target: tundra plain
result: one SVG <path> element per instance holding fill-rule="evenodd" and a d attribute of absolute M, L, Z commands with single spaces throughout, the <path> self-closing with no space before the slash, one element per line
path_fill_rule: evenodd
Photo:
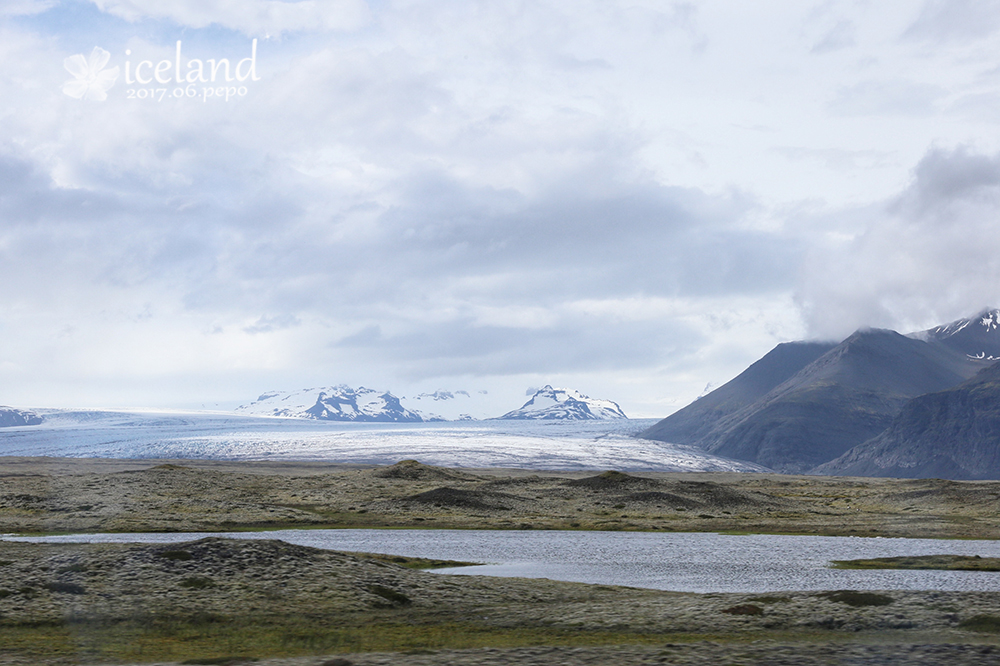
<path fill-rule="evenodd" d="M 345 666 L 349 664 L 693 664 L 700 663 L 847 664 L 996 664 L 1000 650 L 1000 594 L 981 592 L 828 591 L 763 594 L 695 594 L 539 580 L 440 576 L 417 569 L 436 563 L 324 551 L 283 543 L 276 540 L 242 541 L 211 539 L 168 545 L 0 543 L 0 664 L 244 663 Z M 405 461 L 384 468 L 311 463 L 5 458 L 0 469 L 0 532 L 191 531 L 333 527 L 717 531 L 997 539 L 1000 483 L 701 473 L 691 474 L 445 469 Z"/>

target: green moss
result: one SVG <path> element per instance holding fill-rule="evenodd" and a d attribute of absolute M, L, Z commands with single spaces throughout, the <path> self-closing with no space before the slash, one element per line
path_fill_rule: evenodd
<path fill-rule="evenodd" d="M 85 588 L 77 584 L 57 581 L 43 584 L 42 587 L 53 592 L 79 595 L 85 593 Z"/>
<path fill-rule="evenodd" d="M 1000 617 L 992 615 L 977 615 L 959 623 L 959 627 L 979 632 L 996 633 L 1000 633 Z"/>
<path fill-rule="evenodd" d="M 412 600 L 404 594 L 390 588 L 380 585 L 375 584 L 368 587 L 370 592 L 388 601 L 393 605 L 408 605 L 412 603 Z"/>
<path fill-rule="evenodd" d="M 406 568 L 418 570 L 427 570 L 441 568 L 472 566 L 479 566 L 481 563 L 425 558 L 409 557 L 371 553 L 365 553 L 355 552 L 354 555 L 368 559 L 396 564 Z"/>
<path fill-rule="evenodd" d="M 816 595 L 836 602 L 842 603 L 854 607 L 885 606 L 893 603 L 895 600 L 888 596 L 875 593 L 850 590 L 840 590 L 842 591 L 827 592 Z"/>
<path fill-rule="evenodd" d="M 763 609 L 758 606 L 750 604 L 743 604 L 724 609 L 720 612 L 733 615 L 739 615 L 756 616 L 763 615 Z"/>
<path fill-rule="evenodd" d="M 194 576 L 183 579 L 180 583 L 180 586 L 189 589 L 205 589 L 213 587 L 217 584 L 210 578 L 202 576 Z"/>
<path fill-rule="evenodd" d="M 380 615 L 339 616 L 334 623 L 327 617 L 221 618 L 217 617 L 155 618 L 126 622 L 80 622 L 43 625 L 6 625 L 2 627 L 5 654 L 20 656 L 27 664 L 44 659 L 60 659 L 78 662 L 122 662 L 127 663 L 165 661 L 195 663 L 234 663 L 199 661 L 221 653 L 228 659 L 272 658 L 355 652 L 395 652 L 492 647 L 500 648 L 538 646 L 581 646 L 635 644 L 660 644 L 670 636 L 626 631 L 590 631 L 537 628 L 504 628 L 454 622 L 430 623 L 388 621 Z M 701 636 L 689 635 L 683 640 L 697 640 Z"/>
<path fill-rule="evenodd" d="M 61 568 L 57 570 L 57 573 L 78 572 L 84 572 L 87 570 L 86 566 L 80 563 L 77 563 Z"/>

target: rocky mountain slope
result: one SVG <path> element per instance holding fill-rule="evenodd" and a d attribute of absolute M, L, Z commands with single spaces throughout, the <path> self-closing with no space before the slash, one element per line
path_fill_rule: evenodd
<path fill-rule="evenodd" d="M 920 478 L 934 477 L 954 479 L 1000 479 L 1000 362 L 980 372 L 972 379 L 954 388 L 920 396 L 908 402 L 883 432 L 834 460 L 817 467 L 814 473 L 839 475 Z"/>
<path fill-rule="evenodd" d="M 717 455 L 754 462 L 785 472 L 804 472 L 828 462 L 883 432 L 911 398 L 955 387 L 991 363 L 990 358 L 1000 355 L 1000 311 L 988 310 L 975 317 L 907 336 L 886 330 L 861 330 L 824 352 L 822 343 L 800 343 L 776 348 L 733 381 L 641 433 L 642 437 L 697 446 Z"/>
<path fill-rule="evenodd" d="M 751 405 L 813 361 L 834 347 L 835 343 L 803 342 L 781 343 L 731 381 L 704 396 L 648 429 L 641 436 L 645 438 L 684 444 L 694 444 L 710 432 L 720 420 Z"/>
<path fill-rule="evenodd" d="M 587 420 L 626 419 L 627 417 L 616 402 L 608 400 L 594 399 L 571 389 L 553 388 L 549 384 L 540 389 L 520 408 L 504 414 L 500 419 L 533 420 Z"/>

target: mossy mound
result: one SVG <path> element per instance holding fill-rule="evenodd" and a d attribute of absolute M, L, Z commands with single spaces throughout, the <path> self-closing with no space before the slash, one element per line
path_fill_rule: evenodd
<path fill-rule="evenodd" d="M 372 475 L 378 478 L 418 481 L 451 480 L 475 480 L 475 476 L 424 464 L 416 460 L 401 460 L 390 466 L 373 470 Z"/>
<path fill-rule="evenodd" d="M 475 490 L 465 490 L 448 487 L 441 487 L 405 498 L 401 501 L 433 505 L 452 508 L 508 511 L 514 508 L 518 503 L 523 503 L 523 499 L 506 493 Z"/>
<path fill-rule="evenodd" d="M 654 480 L 633 476 L 619 471 L 609 470 L 598 475 L 564 482 L 566 486 L 587 488 L 594 490 L 617 490 L 640 489 L 649 489 L 658 487 L 660 483 Z"/>

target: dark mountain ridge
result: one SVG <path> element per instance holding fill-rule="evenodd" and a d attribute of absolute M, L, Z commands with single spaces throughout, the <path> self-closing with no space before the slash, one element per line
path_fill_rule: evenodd
<path fill-rule="evenodd" d="M 908 336 L 882 329 L 859 330 L 839 344 L 803 343 L 780 345 L 729 383 L 641 433 L 640 437 L 697 446 L 717 455 L 755 462 L 783 472 L 803 473 L 832 460 L 882 433 L 912 398 L 949 389 L 967 380 L 989 364 L 992 353 L 1000 354 L 1000 311 L 984 311 L 976 317 Z"/>
<path fill-rule="evenodd" d="M 820 356 L 834 347 L 836 343 L 804 342 L 789 342 L 780 344 L 732 380 L 650 427 L 639 436 L 643 438 L 682 444 L 693 444 L 709 433 L 718 421 L 752 404 Z"/>

